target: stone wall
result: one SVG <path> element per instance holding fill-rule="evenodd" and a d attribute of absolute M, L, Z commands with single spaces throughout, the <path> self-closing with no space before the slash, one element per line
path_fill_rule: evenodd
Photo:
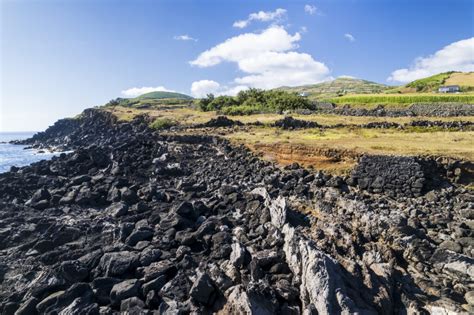
<path fill-rule="evenodd" d="M 329 107 L 326 103 L 316 103 L 315 105 L 318 112 L 341 115 L 352 116 L 365 116 L 388 117 L 422 116 L 441 117 L 464 116 L 470 116 L 474 115 L 474 104 L 452 103 L 416 103 L 404 108 L 385 108 L 382 104 L 372 109 L 358 108 L 353 108 L 349 105 L 340 105 L 333 108 Z M 307 114 L 311 114 L 308 111 Z"/>
<path fill-rule="evenodd" d="M 392 196 L 417 197 L 426 191 L 427 185 L 426 173 L 421 163 L 416 158 L 412 157 L 373 156 L 363 156 L 354 170 L 351 175 L 351 180 L 361 189 L 376 193 L 386 193 Z"/>

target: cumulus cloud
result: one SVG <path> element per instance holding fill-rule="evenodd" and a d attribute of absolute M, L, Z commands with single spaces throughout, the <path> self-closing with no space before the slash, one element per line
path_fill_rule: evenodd
<path fill-rule="evenodd" d="M 174 40 L 185 41 L 193 41 L 197 42 L 199 40 L 197 39 L 192 37 L 186 34 L 182 35 L 180 35 L 174 36 Z"/>
<path fill-rule="evenodd" d="M 191 88 L 191 92 L 192 96 L 197 97 L 203 97 L 210 93 L 215 94 L 219 91 L 221 87 L 219 83 L 215 81 L 211 80 L 199 80 L 201 81 L 196 81 L 192 83 Z"/>
<path fill-rule="evenodd" d="M 345 36 L 344 37 L 351 42 L 354 42 L 356 40 L 354 36 L 352 34 L 348 33 L 347 33 L 343 35 Z"/>
<path fill-rule="evenodd" d="M 246 33 L 228 39 L 222 43 L 215 46 L 203 52 L 194 60 L 190 62 L 192 66 L 207 67 L 216 65 L 224 61 L 238 62 L 243 59 L 257 55 L 264 52 L 271 51 L 279 52 L 297 48 L 296 42 L 302 38 L 298 32 L 293 35 L 288 34 L 284 28 L 279 26 L 273 26 L 268 28 L 261 33 Z"/>
<path fill-rule="evenodd" d="M 217 82 L 212 80 L 200 80 L 192 83 L 191 88 L 191 95 L 197 98 L 201 98 L 206 96 L 208 94 L 214 94 L 215 96 L 224 95 L 234 96 L 242 90 L 248 89 L 250 87 L 243 85 L 239 85 L 231 87 L 221 85 Z"/>
<path fill-rule="evenodd" d="M 309 14 L 312 15 L 314 15 L 317 11 L 317 7 L 313 5 L 306 4 L 304 7 L 304 11 Z"/>
<path fill-rule="evenodd" d="M 176 92 L 173 90 L 168 89 L 163 86 L 159 86 L 157 87 L 139 87 L 141 88 L 135 87 L 121 91 L 122 95 L 126 96 L 127 97 L 135 97 L 144 94 L 156 91 L 172 92 Z"/>
<path fill-rule="evenodd" d="M 235 79 L 235 83 L 244 84 L 254 87 L 267 89 L 285 85 L 289 86 L 310 84 L 322 81 L 329 73 L 329 69 L 322 63 L 314 60 L 310 54 L 291 51 L 289 52 L 266 52 L 244 59 L 239 62 L 239 68 L 243 71 L 250 74 L 246 76 Z"/>
<path fill-rule="evenodd" d="M 274 11 L 260 11 L 255 13 L 251 13 L 246 20 L 241 20 L 234 22 L 233 26 L 237 28 L 244 28 L 248 26 L 252 21 L 260 21 L 264 22 L 273 21 L 280 21 L 286 16 L 287 10 L 280 8 L 279 8 Z"/>
<path fill-rule="evenodd" d="M 310 54 L 293 51 L 298 48 L 297 42 L 301 40 L 300 33 L 290 34 L 281 26 L 272 26 L 260 33 L 248 33 L 233 37 L 201 53 L 191 64 L 200 67 L 209 67 L 224 62 L 234 62 L 245 75 L 235 78 L 234 84 L 238 86 L 253 87 L 269 89 L 285 85 L 300 85 L 320 82 L 327 79 L 330 71 L 325 64 L 315 60 Z"/>
<path fill-rule="evenodd" d="M 349 75 L 341 75 L 336 78 L 349 79 L 356 79 L 356 77 Z"/>
<path fill-rule="evenodd" d="M 408 68 L 399 69 L 392 72 L 387 80 L 401 82 L 403 83 L 408 82 L 443 72 L 452 71 L 474 71 L 474 37 L 466 39 L 449 44 L 433 54 L 426 57 L 422 57 L 415 59 L 414 63 Z"/>

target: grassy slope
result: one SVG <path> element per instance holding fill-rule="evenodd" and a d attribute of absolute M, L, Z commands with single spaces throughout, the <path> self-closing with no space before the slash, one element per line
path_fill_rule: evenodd
<path fill-rule="evenodd" d="M 317 84 L 294 87 L 281 87 L 277 89 L 282 90 L 299 93 L 303 92 L 308 93 L 310 98 L 333 97 L 343 94 L 364 94 L 379 93 L 389 88 L 388 86 L 381 84 L 365 80 L 348 78 L 339 78 L 334 80 Z"/>
<path fill-rule="evenodd" d="M 404 86 L 397 87 L 384 91 L 387 93 L 413 93 L 417 92 L 421 93 L 428 92 L 436 92 L 440 86 L 447 85 L 459 85 L 464 92 L 474 90 L 474 72 L 468 72 L 464 73 L 451 71 L 451 72 L 440 73 L 432 76 L 413 81 L 409 83 Z"/>
<path fill-rule="evenodd" d="M 460 85 L 463 91 L 474 91 L 474 72 L 465 73 L 459 72 L 446 72 L 411 82 L 406 85 L 397 87 L 391 87 L 373 82 L 359 79 L 343 78 L 339 78 L 335 80 L 318 84 L 294 87 L 282 87 L 278 89 L 300 93 L 303 92 L 309 93 L 309 99 L 329 101 L 337 104 L 364 105 L 372 106 L 377 104 L 392 105 L 400 105 L 405 106 L 413 103 L 436 102 L 453 102 L 474 103 L 474 94 L 435 94 L 431 92 L 436 91 L 442 85 Z"/>
<path fill-rule="evenodd" d="M 193 97 L 180 93 L 173 92 L 155 91 L 138 96 L 136 99 L 142 100 L 147 99 L 178 99 L 191 100 L 192 98 Z"/>

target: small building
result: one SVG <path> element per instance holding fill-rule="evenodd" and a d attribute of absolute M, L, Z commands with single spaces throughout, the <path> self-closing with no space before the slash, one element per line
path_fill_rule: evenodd
<path fill-rule="evenodd" d="M 460 92 L 460 87 L 457 85 L 451 85 L 447 86 L 440 86 L 438 90 L 439 93 L 453 93 Z"/>
<path fill-rule="evenodd" d="M 303 92 L 299 93 L 299 96 L 304 97 L 308 97 L 309 95 L 310 94 L 306 92 Z"/>

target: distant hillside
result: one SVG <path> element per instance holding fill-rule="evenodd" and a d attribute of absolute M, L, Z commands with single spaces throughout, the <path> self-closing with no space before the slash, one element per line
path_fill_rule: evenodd
<path fill-rule="evenodd" d="M 178 99 L 191 100 L 192 98 L 193 97 L 187 95 L 175 92 L 155 91 L 154 92 L 146 93 L 135 98 L 140 100 L 149 99 Z"/>
<path fill-rule="evenodd" d="M 295 87 L 280 87 L 279 90 L 301 93 L 307 93 L 310 98 L 329 97 L 339 96 L 347 94 L 369 94 L 380 93 L 390 88 L 389 86 L 365 80 L 353 78 L 337 78 L 337 79 L 330 81 L 312 85 L 307 85 Z"/>
<path fill-rule="evenodd" d="M 147 108 L 169 106 L 188 106 L 192 103 L 193 99 L 192 97 L 184 94 L 173 92 L 156 91 L 154 92 L 147 93 L 134 98 L 118 98 L 109 102 L 104 106 L 122 106 L 140 108 Z"/>
<path fill-rule="evenodd" d="M 466 92 L 474 90 L 474 72 L 459 72 L 451 71 L 437 74 L 432 76 L 420 79 L 409 83 L 404 86 L 394 88 L 385 92 L 390 93 L 403 93 L 426 92 L 436 92 L 440 86 L 449 85 L 459 85 L 462 92 Z"/>

